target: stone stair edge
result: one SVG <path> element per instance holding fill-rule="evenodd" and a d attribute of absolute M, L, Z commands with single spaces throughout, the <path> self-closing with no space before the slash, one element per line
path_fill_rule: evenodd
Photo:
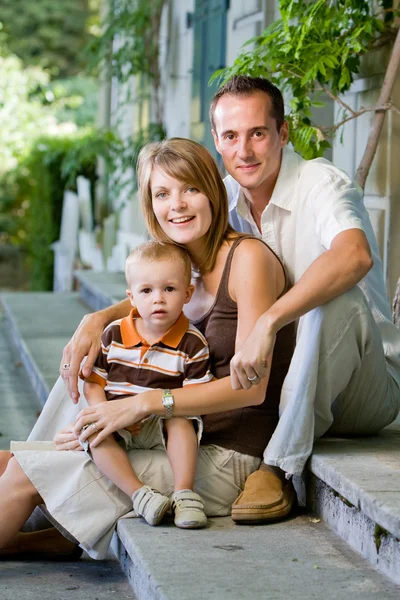
<path fill-rule="evenodd" d="M 0 303 L 4 310 L 6 323 L 12 343 L 15 345 L 20 355 L 22 363 L 26 371 L 33 388 L 41 405 L 45 403 L 50 391 L 31 354 L 22 336 L 18 325 L 13 315 L 12 309 L 6 299 L 12 295 L 12 293 L 2 293 L 0 296 Z"/>
<path fill-rule="evenodd" d="M 98 310 L 100 309 L 116 303 L 125 298 L 125 292 L 115 295 L 105 292 L 101 285 L 99 285 L 91 279 L 90 274 L 92 271 L 78 270 L 74 272 L 74 277 L 78 282 L 80 287 L 79 292 L 86 303 L 94 310 Z M 119 272 L 117 273 L 113 273 L 114 277 L 117 277 L 124 282 L 124 274 Z"/>

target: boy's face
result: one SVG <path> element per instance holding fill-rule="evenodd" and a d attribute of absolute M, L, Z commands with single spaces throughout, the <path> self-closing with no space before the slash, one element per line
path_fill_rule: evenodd
<path fill-rule="evenodd" d="M 172 260 L 139 260 L 134 262 L 130 266 L 127 294 L 130 299 L 132 305 L 136 307 L 142 319 L 158 330 L 168 330 L 178 318 L 182 310 L 183 305 L 189 302 L 193 293 L 194 287 L 188 284 L 183 263 L 178 259 Z"/>

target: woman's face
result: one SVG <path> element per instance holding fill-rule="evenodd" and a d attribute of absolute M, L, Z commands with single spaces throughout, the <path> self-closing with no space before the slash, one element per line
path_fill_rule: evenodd
<path fill-rule="evenodd" d="M 212 220 L 211 206 L 207 197 L 196 188 L 172 177 L 156 166 L 153 170 L 150 181 L 153 209 L 156 217 L 163 231 L 174 242 L 185 245 L 193 254 L 202 250 L 202 241 L 211 226 Z"/>

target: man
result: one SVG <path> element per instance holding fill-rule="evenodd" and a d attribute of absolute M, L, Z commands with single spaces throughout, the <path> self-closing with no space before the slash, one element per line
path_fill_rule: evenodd
<path fill-rule="evenodd" d="M 280 91 L 265 79 L 237 76 L 221 88 L 211 104 L 210 113 L 215 144 L 229 174 L 225 181 L 230 203 L 230 221 L 235 229 L 261 236 L 283 261 L 293 287 L 260 318 L 245 344 L 232 360 L 231 373 L 234 389 L 247 388 L 267 374 L 276 334 L 285 325 L 299 318 L 295 353 L 282 390 L 280 422 L 264 454 L 264 466 L 248 478 L 245 489 L 232 508 L 233 520 L 269 520 L 290 510 L 293 496 L 284 476 L 301 473 L 312 448 L 313 440 L 328 431 L 336 435 L 354 435 L 375 433 L 395 419 L 400 405 L 400 331 L 392 324 L 376 242 L 360 191 L 343 172 L 324 159 L 305 161 L 287 147 L 288 127 L 284 120 L 283 100 Z"/>
<path fill-rule="evenodd" d="M 236 229 L 260 236 L 282 259 L 293 287 L 261 317 L 245 344 L 232 360 L 231 376 L 234 388 L 248 388 L 267 374 L 276 334 L 284 325 L 299 319 L 295 353 L 282 390 L 280 422 L 266 450 L 262 467 L 248 478 L 245 489 L 232 508 L 233 520 L 267 522 L 290 513 L 294 496 L 290 476 L 301 473 L 312 450 L 313 440 L 328 431 L 336 435 L 354 435 L 375 433 L 395 419 L 400 407 L 400 333 L 391 322 L 390 311 L 385 293 L 381 265 L 372 229 L 359 191 L 345 174 L 323 159 L 305 161 L 287 147 L 288 127 L 284 120 L 283 100 L 280 91 L 267 80 L 238 76 L 229 81 L 215 96 L 210 111 L 215 143 L 229 174 L 225 181 L 230 202 L 230 222 Z M 87 316 L 64 351 L 61 372 L 76 402 L 78 397 L 76 379 L 80 358 L 88 354 L 85 370 L 90 371 L 99 347 L 96 330 L 101 331 L 103 322 L 96 314 Z"/>

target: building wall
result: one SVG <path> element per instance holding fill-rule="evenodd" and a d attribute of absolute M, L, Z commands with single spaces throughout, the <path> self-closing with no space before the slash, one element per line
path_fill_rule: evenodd
<path fill-rule="evenodd" d="M 193 56 L 193 25 L 190 20 L 194 10 L 194 0 L 172 0 L 164 12 L 161 27 L 161 35 L 160 60 L 162 76 L 163 96 L 164 116 L 168 137 L 190 137 L 190 114 L 192 82 Z"/>
<path fill-rule="evenodd" d="M 389 298 L 393 297 L 397 281 L 400 275 L 400 170 L 397 165 L 400 152 L 400 115 L 390 111 L 386 117 L 377 152 L 370 170 L 365 189 L 364 202 L 368 210 L 378 243 L 386 279 Z M 347 172 L 351 177 L 355 177 L 356 171 L 365 150 L 374 112 L 368 112 L 345 125 L 342 144 L 339 135 L 334 142 L 332 159 L 335 164 Z M 377 104 L 388 56 L 381 55 L 378 62 L 377 57 L 364 67 L 364 76 L 355 81 L 349 92 L 342 98 L 353 110 Z M 392 98 L 394 104 L 398 106 L 400 102 L 400 82 L 397 81 Z"/>

